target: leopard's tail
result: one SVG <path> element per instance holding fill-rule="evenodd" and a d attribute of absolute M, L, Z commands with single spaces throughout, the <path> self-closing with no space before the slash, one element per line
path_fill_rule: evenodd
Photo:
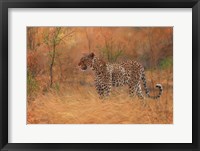
<path fill-rule="evenodd" d="M 159 90 L 159 94 L 156 96 L 150 96 L 150 92 L 148 88 L 147 87 L 145 75 L 144 70 L 143 70 L 141 79 L 142 79 L 144 87 L 147 97 L 152 99 L 156 99 L 160 98 L 161 94 L 162 96 L 163 88 L 161 84 L 156 84 L 156 88 L 160 89 Z"/>

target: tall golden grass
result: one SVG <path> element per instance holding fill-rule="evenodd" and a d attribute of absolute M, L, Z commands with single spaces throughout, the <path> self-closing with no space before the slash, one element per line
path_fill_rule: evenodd
<path fill-rule="evenodd" d="M 112 89 L 111 96 L 105 99 L 101 100 L 98 95 L 95 89 L 93 82 L 93 76 L 90 74 L 82 73 L 80 72 L 73 81 L 78 81 L 74 82 L 67 81 L 59 85 L 59 91 L 56 89 L 51 89 L 45 93 L 40 93 L 36 96 L 34 100 L 27 103 L 27 123 L 30 124 L 173 124 L 173 76 L 172 69 L 166 69 L 164 70 L 154 71 L 150 71 L 146 72 L 147 86 L 150 87 L 151 93 L 152 95 L 156 95 L 157 91 L 154 91 L 155 84 L 160 82 L 163 86 L 163 93 L 160 99 L 154 100 L 146 98 L 143 100 L 141 100 L 136 97 L 130 97 L 128 93 L 128 87 L 125 86 Z M 86 82 L 81 84 L 80 79 L 84 77 Z"/>

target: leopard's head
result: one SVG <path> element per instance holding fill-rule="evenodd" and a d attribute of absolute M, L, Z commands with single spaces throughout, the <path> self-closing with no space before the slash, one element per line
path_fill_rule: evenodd
<path fill-rule="evenodd" d="M 91 53 L 90 53 L 87 55 L 81 58 L 79 64 L 78 62 L 78 66 L 83 70 L 86 70 L 88 68 L 86 67 L 91 67 L 92 65 L 92 61 L 95 55 L 93 52 Z"/>

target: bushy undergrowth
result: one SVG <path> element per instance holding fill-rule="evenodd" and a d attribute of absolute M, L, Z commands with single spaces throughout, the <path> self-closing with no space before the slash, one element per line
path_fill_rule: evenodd
<path fill-rule="evenodd" d="M 29 98 L 33 97 L 38 89 L 38 84 L 35 78 L 29 70 L 27 72 L 27 94 Z"/>
<path fill-rule="evenodd" d="M 169 57 L 162 59 L 159 64 L 159 66 L 161 69 L 165 69 L 169 68 L 173 66 L 173 58 L 172 57 Z"/>

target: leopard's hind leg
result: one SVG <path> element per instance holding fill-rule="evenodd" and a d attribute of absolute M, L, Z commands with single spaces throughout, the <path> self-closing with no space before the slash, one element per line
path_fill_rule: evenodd
<path fill-rule="evenodd" d="M 129 94 L 131 97 L 135 97 L 133 96 L 137 95 L 139 99 L 144 99 L 144 95 L 143 97 L 141 86 L 139 81 L 137 84 L 129 85 Z"/>
<path fill-rule="evenodd" d="M 141 86 L 140 81 L 136 84 L 136 92 L 139 99 L 144 99 L 144 95 L 143 97 Z"/>

